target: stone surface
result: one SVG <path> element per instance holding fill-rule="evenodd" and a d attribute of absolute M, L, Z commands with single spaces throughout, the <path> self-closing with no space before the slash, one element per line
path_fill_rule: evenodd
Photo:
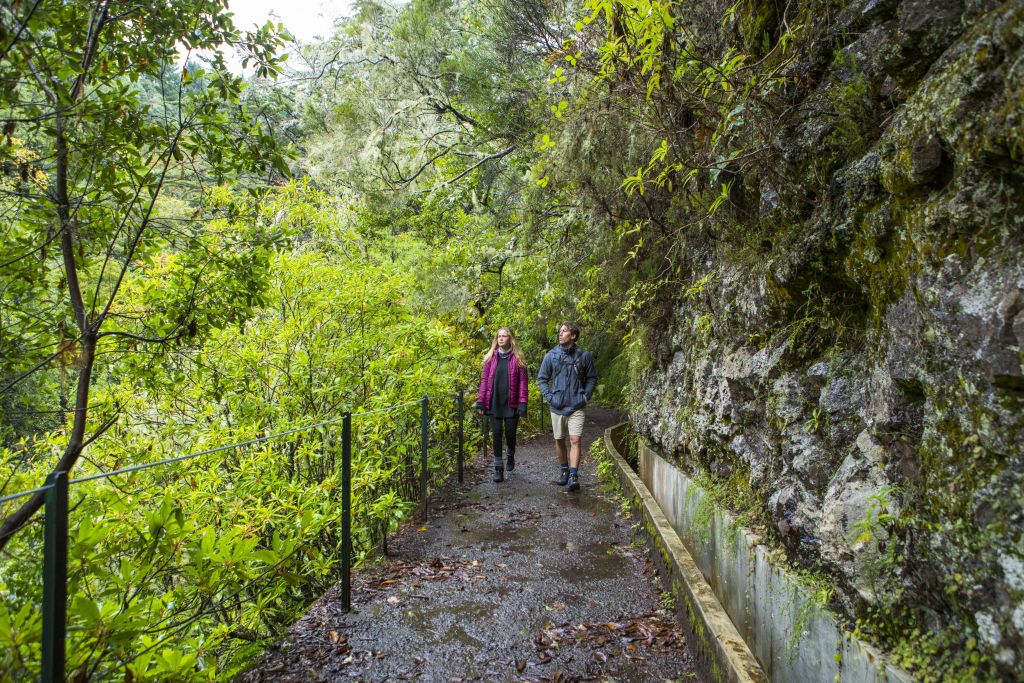
<path fill-rule="evenodd" d="M 1024 644 L 1024 590 L 1015 569 L 1024 563 L 1024 128 L 1024 2 L 895 0 L 865 0 L 848 4 L 790 71 L 811 81 L 790 103 L 800 115 L 775 138 L 777 173 L 750 174 L 750 193 L 761 198 L 754 215 L 737 214 L 736 241 L 694 245 L 701 256 L 686 264 L 695 280 L 710 278 L 702 301 L 677 300 L 673 326 L 659 337 L 654 365 L 636 388 L 634 427 L 688 472 L 701 472 L 755 496 L 765 528 L 796 562 L 834 577 L 837 603 L 853 619 L 870 607 L 908 608 L 924 627 L 945 631 L 962 644 L 973 638 L 1003 678 L 1017 675 Z M 710 314 L 712 333 L 701 336 L 690 322 Z"/>

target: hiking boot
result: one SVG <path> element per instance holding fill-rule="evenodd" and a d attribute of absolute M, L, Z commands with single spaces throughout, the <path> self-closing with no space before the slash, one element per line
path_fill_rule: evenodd
<path fill-rule="evenodd" d="M 504 469 L 500 468 L 495 468 L 495 471 L 493 479 L 494 483 L 499 483 L 504 481 Z"/>
<path fill-rule="evenodd" d="M 561 469 L 560 472 L 559 477 L 551 483 L 560 486 L 564 486 L 568 483 L 569 477 L 569 473 L 567 468 L 565 469 Z"/>
<path fill-rule="evenodd" d="M 506 468 L 510 472 L 515 469 L 515 464 L 514 453 L 510 452 L 507 457 Z"/>
<path fill-rule="evenodd" d="M 567 491 L 578 491 L 580 488 L 578 474 L 572 474 L 568 476 L 568 480 Z"/>

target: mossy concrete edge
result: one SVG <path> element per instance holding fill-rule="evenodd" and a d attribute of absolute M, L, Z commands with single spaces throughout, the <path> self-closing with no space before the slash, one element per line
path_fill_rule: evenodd
<path fill-rule="evenodd" d="M 712 678 L 718 683 L 767 683 L 768 677 L 739 633 L 671 524 L 640 478 L 618 452 L 613 434 L 622 424 L 607 429 L 604 434 L 604 445 L 609 456 L 615 464 L 624 493 L 642 516 L 649 541 L 657 552 L 670 579 L 673 593 L 682 598 L 693 646 L 709 661 Z"/>

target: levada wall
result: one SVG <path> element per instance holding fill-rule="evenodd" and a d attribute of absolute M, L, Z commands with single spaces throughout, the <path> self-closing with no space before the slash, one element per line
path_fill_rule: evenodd
<path fill-rule="evenodd" d="M 757 536 L 736 524 L 727 513 L 718 507 L 699 485 L 641 441 L 639 449 L 638 474 L 673 527 L 735 626 L 771 680 L 782 682 L 910 682 L 915 680 L 910 674 L 889 662 L 881 652 L 840 629 L 827 611 L 818 605 L 810 591 L 772 557 L 770 549 L 760 543 Z"/>

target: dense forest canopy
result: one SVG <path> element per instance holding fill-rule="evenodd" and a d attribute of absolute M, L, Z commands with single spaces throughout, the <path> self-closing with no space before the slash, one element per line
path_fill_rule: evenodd
<path fill-rule="evenodd" d="M 58 469 L 80 476 L 140 464 L 469 387 L 483 346 L 498 326 L 512 326 L 535 369 L 562 319 L 577 319 L 601 369 L 600 399 L 633 411 L 637 428 L 702 474 L 725 482 L 725 496 L 805 571 L 835 584 L 825 601 L 866 638 L 896 650 L 902 663 L 929 679 L 1011 676 L 1019 662 L 1001 653 L 1024 639 L 1008 608 L 991 617 L 983 591 L 965 588 L 1004 561 L 993 556 L 971 566 L 943 565 L 949 548 L 985 543 L 1014 559 L 1013 504 L 976 535 L 974 501 L 1010 483 L 1019 461 L 1020 367 L 984 373 L 1002 393 L 983 406 L 895 373 L 875 394 L 902 396 L 915 423 L 873 433 L 896 456 L 866 492 L 858 532 L 823 550 L 806 510 L 828 508 L 831 476 L 856 438 L 852 417 L 818 399 L 851 368 L 885 368 L 892 314 L 906 291 L 929 297 L 908 281 L 954 255 L 983 253 L 1012 271 L 1020 226 L 1021 96 L 1019 2 L 952 3 L 940 12 L 915 1 L 460 0 L 358 1 L 326 40 L 296 45 L 279 25 L 238 31 L 224 0 L 15 2 L 0 5 L 0 496 L 33 488 Z M 254 448 L 213 464 L 73 488 L 70 667 L 86 678 L 230 678 L 330 583 L 339 548 L 324 435 L 282 451 Z M 0 505 L 0 668 L 26 677 L 38 667 L 38 572 L 41 494 Z M 395 423 L 366 418 L 356 552 L 367 557 L 410 505 L 386 483 L 408 445 Z M 975 102 L 972 134 L 927 98 L 961 78 L 940 70 L 959 63 L 997 74 L 987 86 L 946 98 Z M 968 442 L 976 478 L 964 483 L 934 453 L 954 450 L 945 431 L 921 427 L 920 406 L 961 415 L 956 451 Z M 766 373 L 731 376 L 712 392 L 707 379 L 742 355 Z M 961 188 L 989 213 L 936 218 Z M 810 442 L 822 455 L 804 468 L 793 454 Z M 785 394 L 790 369 L 812 378 L 793 395 Z M 229 72 L 225 52 L 239 54 L 247 75 Z M 454 423 L 438 411 L 435 425 L 447 435 Z M 721 397 L 758 405 L 729 411 Z M 913 467 L 929 476 L 899 479 Z"/>

